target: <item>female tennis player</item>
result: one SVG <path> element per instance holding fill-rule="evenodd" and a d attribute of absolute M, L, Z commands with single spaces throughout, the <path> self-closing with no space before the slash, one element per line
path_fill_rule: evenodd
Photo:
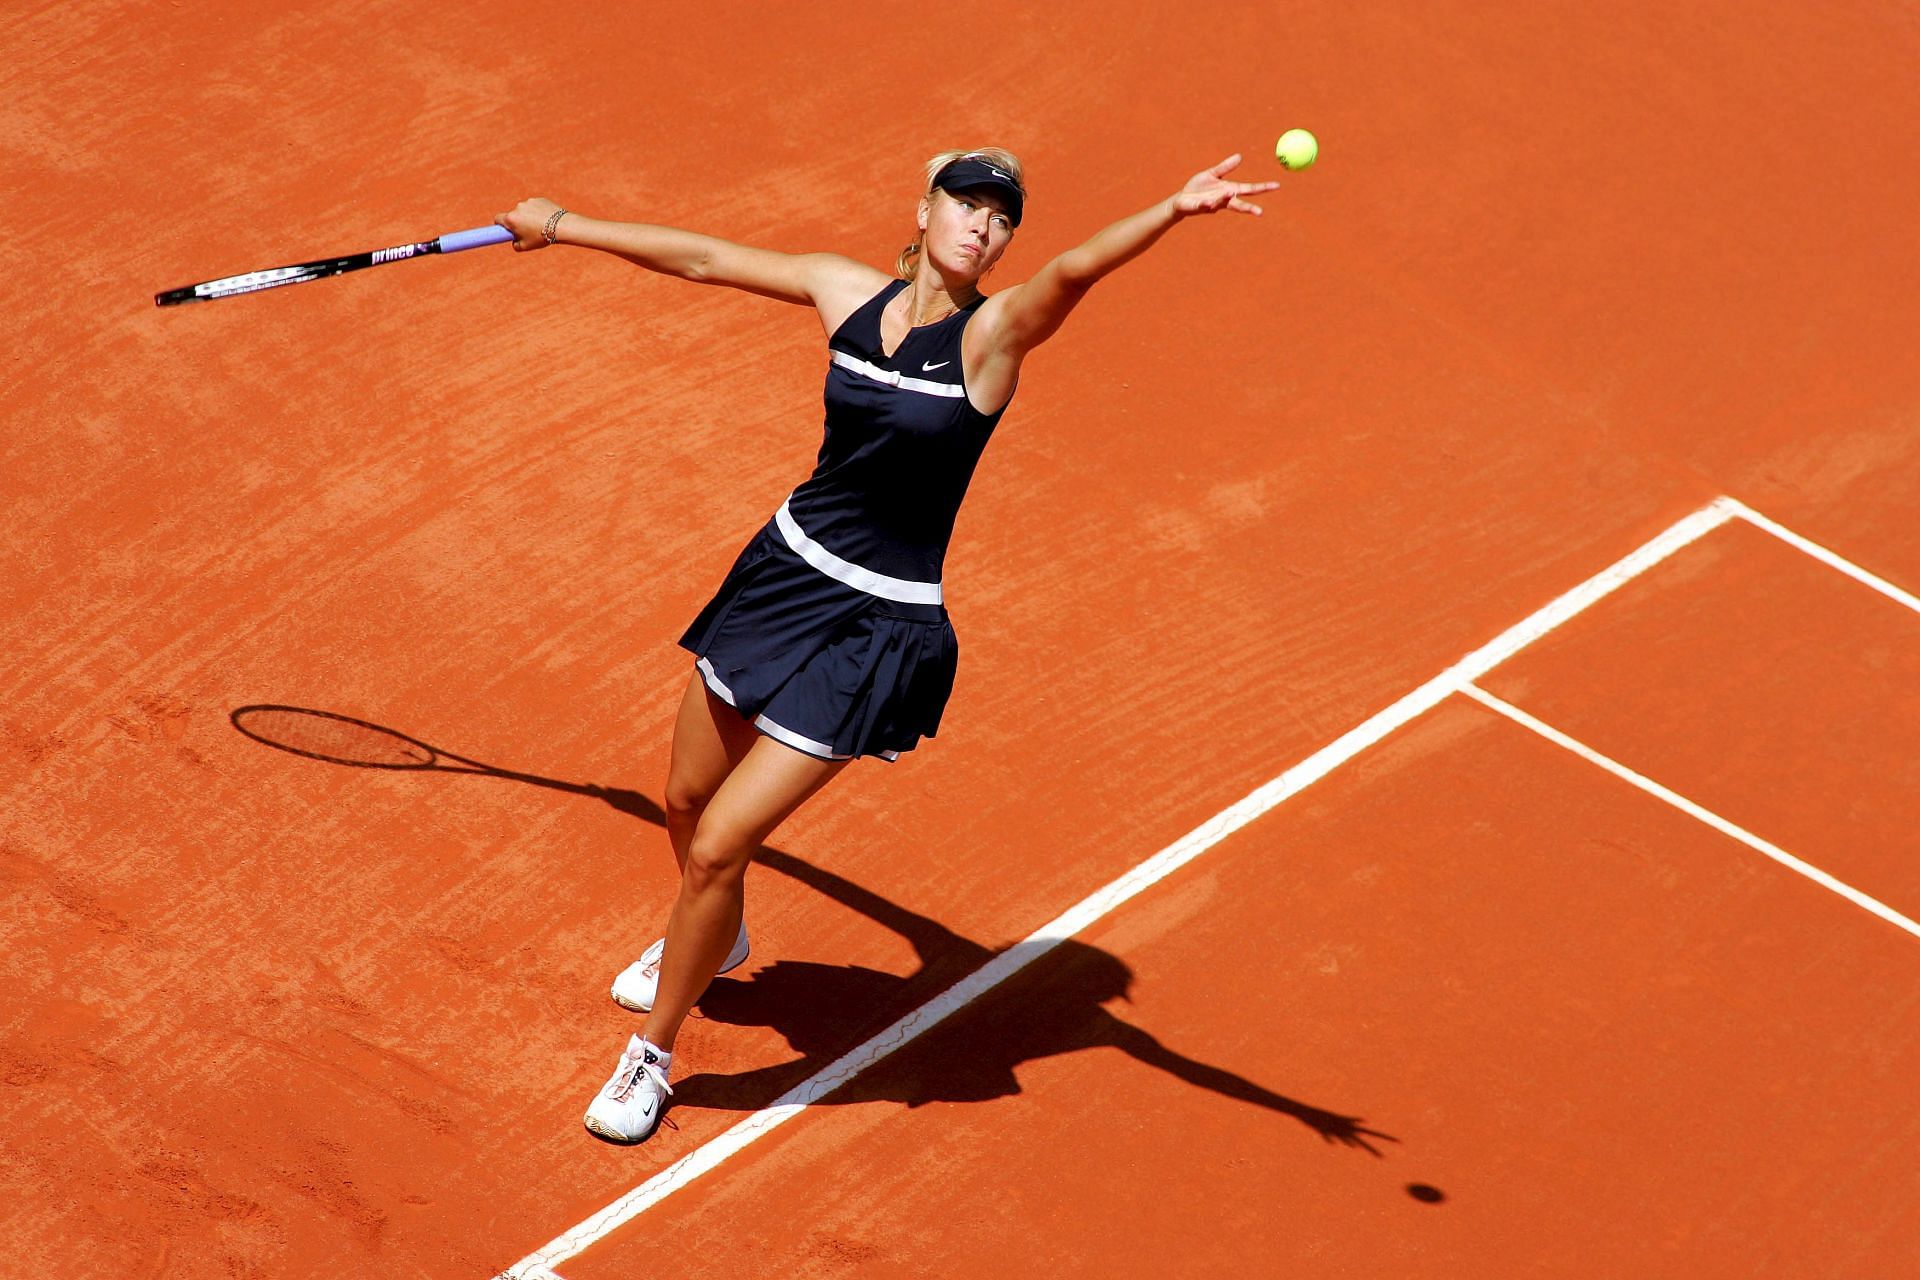
<path fill-rule="evenodd" d="M 1021 224 L 1026 194 L 1021 165 L 1007 150 L 987 148 L 934 156 L 915 210 L 917 234 L 890 274 L 836 254 L 784 254 L 662 226 L 596 220 L 534 198 L 495 220 L 514 233 L 516 252 L 564 243 L 606 251 L 657 272 L 740 289 L 815 309 L 827 338 L 826 427 L 817 467 L 742 550 L 717 592 L 680 638 L 697 660 L 677 715 L 665 794 L 666 822 L 682 882 L 663 937 L 615 979 L 614 999 L 648 1015 L 584 1117 L 590 1132 L 617 1143 L 641 1142 L 655 1130 L 667 1103 L 672 1052 L 681 1023 L 713 978 L 747 959 L 743 879 L 752 856 L 785 819 L 858 756 L 892 760 L 934 734 L 954 681 L 958 645 L 942 600 L 942 567 L 954 521 L 978 459 L 1014 393 L 1024 358 L 1054 334 L 1096 281 L 1146 250 L 1183 218 L 1222 211 L 1261 212 L 1246 198 L 1279 185 L 1228 181 L 1238 154 L 1193 176 L 1176 194 L 1111 225 L 1018 285 L 986 295 L 981 288 Z"/>

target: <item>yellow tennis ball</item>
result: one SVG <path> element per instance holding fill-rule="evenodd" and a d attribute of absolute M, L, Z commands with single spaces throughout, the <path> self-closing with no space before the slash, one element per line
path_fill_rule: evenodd
<path fill-rule="evenodd" d="M 1306 129 L 1295 128 L 1282 133 L 1276 145 L 1275 154 L 1280 163 L 1289 170 L 1302 170 L 1312 165 L 1317 157 L 1318 145 L 1315 136 Z"/>

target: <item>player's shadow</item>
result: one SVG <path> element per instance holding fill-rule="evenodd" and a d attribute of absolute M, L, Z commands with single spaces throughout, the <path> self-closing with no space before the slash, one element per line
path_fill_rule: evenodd
<path fill-rule="evenodd" d="M 1052 945 L 1024 941 L 1007 950 L 1040 952 L 981 1001 L 967 1004 L 939 1025 L 818 1101 L 833 1104 L 887 1100 L 913 1107 L 927 1103 L 984 1101 L 1020 1093 L 1015 1069 L 1025 1062 L 1082 1049 L 1111 1048 L 1193 1085 L 1288 1116 L 1330 1142 L 1381 1154 L 1375 1143 L 1398 1141 L 1361 1121 L 1278 1094 L 1237 1074 L 1185 1056 L 1106 1008 L 1129 997 L 1134 975 L 1117 956 L 1069 939 Z M 906 977 L 862 967 L 781 958 L 743 979 L 718 977 L 698 1003 L 698 1015 L 722 1023 L 768 1027 L 780 1033 L 799 1056 L 793 1061 L 729 1075 L 695 1074 L 676 1085 L 677 1104 L 748 1112 L 765 1107 L 907 1012 L 926 1007 L 950 987 L 1004 955 L 794 854 L 763 845 L 755 861 L 896 932 L 913 947 L 921 967 Z M 568 782 L 453 756 L 461 765 L 431 766 L 421 771 L 496 777 L 597 799 L 623 813 L 664 827 L 662 807 L 636 790 Z M 235 718 L 235 728 L 249 737 L 316 760 L 353 767 L 357 761 L 313 753 L 248 732 Z M 414 743 L 419 741 L 367 721 L 331 717 Z"/>
<path fill-rule="evenodd" d="M 1374 1143 L 1396 1140 L 1350 1117 L 1279 1094 L 1230 1071 L 1190 1058 L 1109 1010 L 1108 1003 L 1129 1000 L 1134 975 L 1123 961 L 1096 947 L 1069 939 L 1053 945 L 1025 941 L 1008 950 L 1040 953 L 1007 981 L 822 1099 L 827 1105 L 888 1100 L 914 1107 L 933 1102 L 976 1102 L 1019 1094 L 1015 1068 L 1029 1061 L 1084 1049 L 1110 1048 L 1195 1086 L 1280 1113 L 1304 1124 L 1326 1141 L 1381 1154 Z M 907 978 L 862 967 L 780 959 L 742 979 L 717 978 L 698 1004 L 699 1012 L 711 1021 L 773 1028 L 801 1055 L 796 1061 L 729 1075 L 695 1074 L 676 1085 L 676 1104 L 738 1110 L 758 1110 L 819 1071 L 856 1044 L 1001 954 L 789 852 L 764 847 L 756 861 L 901 934 L 920 957 L 921 969 Z"/>

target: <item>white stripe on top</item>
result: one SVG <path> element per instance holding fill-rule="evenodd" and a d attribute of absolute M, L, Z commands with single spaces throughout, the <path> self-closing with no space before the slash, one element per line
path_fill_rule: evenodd
<path fill-rule="evenodd" d="M 884 369 L 839 350 L 832 350 L 831 363 L 862 377 L 906 390 L 948 398 L 960 398 L 966 394 L 963 385 L 942 383 L 903 375 L 897 372 Z"/>
<path fill-rule="evenodd" d="M 929 583 L 895 578 L 866 569 L 841 558 L 808 536 L 800 527 L 791 513 L 788 502 L 784 501 L 775 516 L 778 529 L 789 546 L 810 565 L 824 574 L 858 590 L 887 599 L 904 602 L 939 605 L 943 600 L 942 584 L 938 582 Z"/>

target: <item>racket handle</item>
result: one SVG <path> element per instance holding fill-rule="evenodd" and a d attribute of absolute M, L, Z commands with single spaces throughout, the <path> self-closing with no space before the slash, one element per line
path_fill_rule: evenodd
<path fill-rule="evenodd" d="M 443 235 L 437 241 L 440 253 L 452 253 L 489 245 L 512 242 L 514 235 L 507 228 L 491 224 L 485 226 Z"/>

